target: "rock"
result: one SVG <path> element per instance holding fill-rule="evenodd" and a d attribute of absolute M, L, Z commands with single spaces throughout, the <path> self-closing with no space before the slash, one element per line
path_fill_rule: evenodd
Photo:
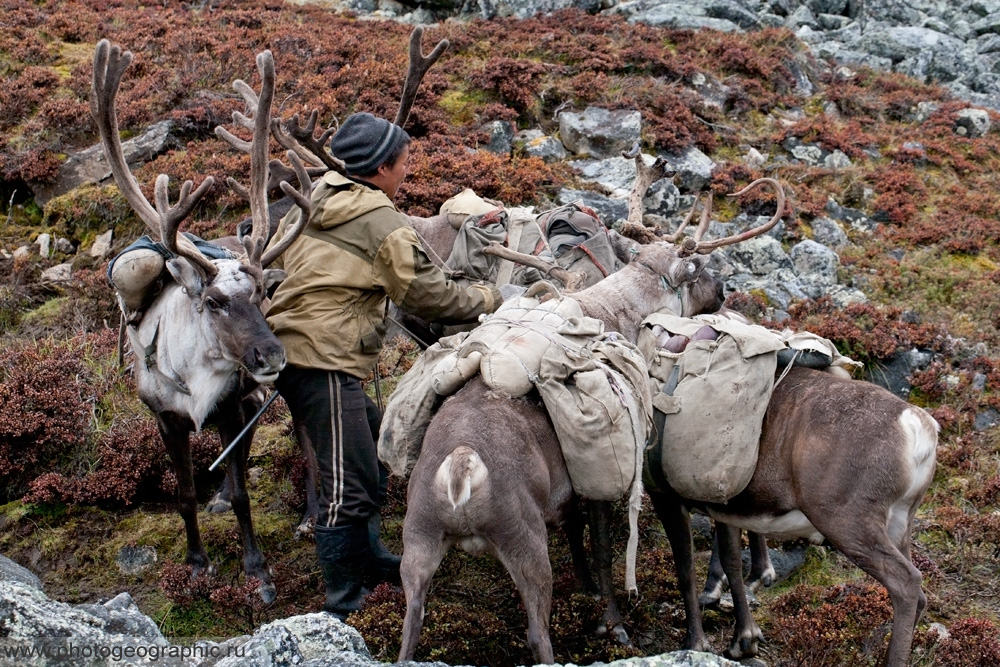
<path fill-rule="evenodd" d="M 120 572 L 127 575 L 133 575 L 141 573 L 147 570 L 158 561 L 156 550 L 152 547 L 148 546 L 135 546 L 127 545 L 120 549 L 116 559 L 116 564 Z"/>
<path fill-rule="evenodd" d="M 818 217 L 813 220 L 811 224 L 814 240 L 826 246 L 834 249 L 838 249 L 844 246 L 848 243 L 848 238 L 842 227 L 838 223 L 831 219 L 826 217 Z"/>
<path fill-rule="evenodd" d="M 498 120 L 485 124 L 482 129 L 490 134 L 490 139 L 488 144 L 482 148 L 492 153 L 509 156 L 512 150 L 514 135 L 514 129 L 509 121 Z"/>
<path fill-rule="evenodd" d="M 837 254 L 825 246 L 813 240 L 806 240 L 794 245 L 789 254 L 796 273 L 801 279 L 816 282 L 822 285 L 831 285 L 837 283 L 837 273 L 840 263 Z"/>
<path fill-rule="evenodd" d="M 55 197 L 65 194 L 84 183 L 100 183 L 111 177 L 110 167 L 105 158 L 103 148 L 99 143 L 82 151 L 71 155 L 60 168 L 57 180 L 52 184 L 30 183 L 36 203 L 42 206 Z M 177 141 L 172 135 L 175 123 L 171 120 L 164 120 L 149 127 L 142 135 L 122 143 L 123 152 L 127 163 L 132 166 L 148 161 L 157 155 L 176 145 Z"/>
<path fill-rule="evenodd" d="M 794 264 L 782 248 L 780 243 L 772 237 L 765 235 L 750 239 L 740 244 L 727 247 L 727 257 L 746 272 L 758 276 L 768 275 L 779 269 L 792 269 Z"/>
<path fill-rule="evenodd" d="M 75 254 L 75 249 L 71 241 L 63 237 L 60 237 L 56 239 L 54 247 L 56 252 L 66 255 Z"/>
<path fill-rule="evenodd" d="M 987 408 L 985 411 L 978 413 L 974 419 L 973 428 L 977 431 L 984 431 L 992 428 L 1000 424 L 1000 411 L 994 408 Z"/>
<path fill-rule="evenodd" d="M 25 245 L 19 247 L 13 252 L 12 257 L 16 260 L 25 258 L 31 256 L 31 251 L 30 247 Z"/>
<path fill-rule="evenodd" d="M 34 588 L 41 591 L 42 587 L 41 581 L 34 573 L 10 559 L 0 554 L 0 581 L 14 582 Z"/>
<path fill-rule="evenodd" d="M 51 245 L 52 243 L 52 239 L 50 235 L 46 233 L 42 233 L 36 238 L 35 243 L 39 248 L 39 255 L 44 258 L 49 258 L 52 253 Z"/>
<path fill-rule="evenodd" d="M 580 200 L 582 204 L 595 210 L 604 224 L 610 228 L 616 222 L 627 219 L 628 213 L 628 206 L 627 201 L 620 199 L 614 199 L 589 191 L 562 189 L 557 194 L 558 205 L 564 205 L 574 201 Z"/>
<path fill-rule="evenodd" d="M 63 263 L 51 267 L 41 272 L 41 281 L 44 283 L 62 283 L 72 281 L 72 263 Z"/>
<path fill-rule="evenodd" d="M 560 137 L 566 149 L 573 153 L 600 159 L 620 156 L 623 151 L 630 149 L 633 144 L 640 139 L 641 113 L 634 110 L 616 110 L 612 111 L 597 107 L 588 107 L 583 113 L 563 112 L 559 114 L 559 125 Z"/>
<path fill-rule="evenodd" d="M 104 233 L 98 236 L 91 247 L 89 252 L 91 256 L 100 259 L 105 259 L 110 255 L 113 236 L 113 229 L 109 229 Z"/>
<path fill-rule="evenodd" d="M 681 191 L 694 192 L 699 192 L 710 182 L 715 163 L 712 159 L 695 147 L 691 147 L 683 153 L 662 153 L 658 154 L 676 174 L 673 181 Z"/>
<path fill-rule="evenodd" d="M 545 134 L 539 130 L 523 130 L 515 136 L 515 144 L 520 144 L 525 152 L 529 156 L 541 158 L 545 163 L 559 162 L 565 160 L 567 156 L 565 148 L 557 138 Z"/>
<path fill-rule="evenodd" d="M 570 161 L 569 165 L 579 174 L 582 180 L 598 184 L 607 190 L 612 198 L 626 200 L 626 218 L 627 216 L 627 199 L 635 183 L 636 171 L 634 159 L 627 159 L 619 156 L 600 160 L 587 159 Z M 663 216 L 668 216 L 677 212 L 679 205 L 679 193 L 671 178 L 662 178 L 651 185 L 643 200 L 644 213 Z M 655 158 L 643 153 L 642 158 L 647 165 L 652 164 Z"/>
<path fill-rule="evenodd" d="M 957 113 L 955 134 L 972 138 L 977 138 L 982 136 L 990 131 L 991 124 L 988 112 L 981 109 L 963 109 Z"/>

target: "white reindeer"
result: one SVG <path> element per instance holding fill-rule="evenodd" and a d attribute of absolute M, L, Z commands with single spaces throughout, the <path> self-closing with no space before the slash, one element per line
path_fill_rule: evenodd
<path fill-rule="evenodd" d="M 129 204 L 173 257 L 165 263 L 170 277 L 141 314 L 122 312 L 131 318 L 127 332 L 135 356 L 134 373 L 139 396 L 155 415 L 163 441 L 172 461 L 178 484 L 178 503 L 187 534 L 186 562 L 198 574 L 210 569 L 210 562 L 200 537 L 189 434 L 213 423 L 217 427 L 224 449 L 261 406 L 263 397 L 258 385 L 273 381 L 285 364 L 285 350 L 268 327 L 260 310 L 268 286 L 282 277 L 281 272 L 266 268 L 302 230 L 301 224 L 282 244 L 263 253 L 268 226 L 265 184 L 268 179 L 267 149 L 274 82 L 274 62 L 269 50 L 256 56 L 263 83 L 253 120 L 240 117 L 254 132 L 252 142 L 236 142 L 251 154 L 251 185 L 248 191 L 231 181 L 250 201 L 253 223 L 252 234 L 243 240 L 244 253 L 240 258 L 209 260 L 177 229 L 214 183 L 208 176 L 193 193 L 191 180 L 182 185 L 178 202 L 171 207 L 168 198 L 168 176 L 160 174 L 155 185 L 155 208 L 146 200 L 127 165 L 122 151 L 114 104 L 122 76 L 132 60 L 132 54 L 101 39 L 95 52 L 91 107 L 115 181 Z M 244 573 L 261 581 L 259 594 L 267 604 L 275 600 L 275 589 L 253 529 L 245 477 L 252 432 L 240 442 L 227 467 L 227 481 L 244 548 Z M 302 221 L 309 220 L 309 178 L 299 158 L 289 153 L 302 190 L 298 191 L 285 182 L 281 189 L 303 209 Z M 238 81 L 236 87 L 250 88 Z"/>

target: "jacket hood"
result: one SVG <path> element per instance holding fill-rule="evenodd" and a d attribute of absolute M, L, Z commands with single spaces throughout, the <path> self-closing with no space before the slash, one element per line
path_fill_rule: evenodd
<path fill-rule="evenodd" d="M 319 205 L 312 215 L 312 224 L 319 229 L 330 229 L 376 209 L 386 207 L 395 209 L 394 205 L 384 192 L 374 187 L 364 185 L 349 179 L 332 169 L 322 176 L 320 185 L 313 190 L 312 199 L 314 206 Z"/>

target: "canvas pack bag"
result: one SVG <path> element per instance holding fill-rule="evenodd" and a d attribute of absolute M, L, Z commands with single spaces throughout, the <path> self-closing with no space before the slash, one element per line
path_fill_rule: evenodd
<path fill-rule="evenodd" d="M 608 230 L 595 211 L 576 202 L 539 214 L 537 223 L 550 248 L 557 264 L 564 269 L 585 274 L 587 286 L 593 284 L 622 268 L 623 264 L 616 256 L 608 234 Z"/>
<path fill-rule="evenodd" d="M 400 380 L 385 407 L 377 447 L 378 458 L 388 467 L 392 474 L 404 478 L 408 477 L 420 453 L 425 433 L 431 419 L 446 397 L 434 391 L 433 382 L 435 367 L 444 359 L 457 357 L 457 349 L 468 336 L 468 331 L 443 338 L 424 351 Z"/>
<path fill-rule="evenodd" d="M 685 498 L 705 502 L 724 503 L 744 489 L 752 477 L 756 466 L 761 429 L 773 386 L 778 352 L 786 347 L 778 335 L 762 327 L 732 320 L 720 315 L 704 315 L 688 318 L 657 312 L 644 321 L 641 346 L 649 360 L 650 376 L 661 388 L 653 397 L 658 430 L 646 451 L 653 487 L 659 478 Z M 650 358 L 649 332 L 656 324 L 671 333 L 693 338 L 707 324 L 718 333 L 714 340 L 691 340 L 682 352 L 676 353 L 654 349 Z"/>

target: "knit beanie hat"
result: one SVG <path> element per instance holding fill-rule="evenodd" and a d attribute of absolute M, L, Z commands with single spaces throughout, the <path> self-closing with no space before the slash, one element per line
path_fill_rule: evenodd
<path fill-rule="evenodd" d="M 408 135 L 401 127 L 366 112 L 354 113 L 346 119 L 330 141 L 330 150 L 333 155 L 345 163 L 346 171 L 350 174 L 363 175 L 375 172 L 400 143 L 409 139 Z"/>

